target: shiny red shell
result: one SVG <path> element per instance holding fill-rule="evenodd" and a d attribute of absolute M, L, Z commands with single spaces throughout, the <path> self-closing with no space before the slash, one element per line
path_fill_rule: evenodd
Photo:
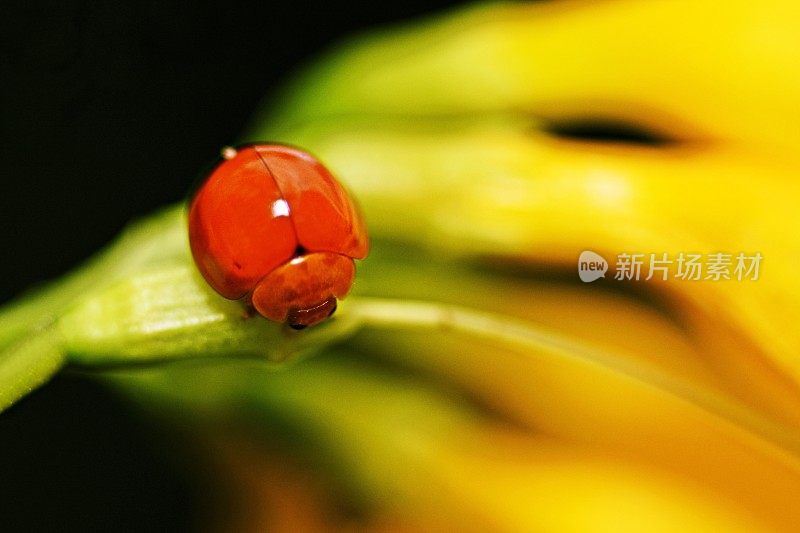
<path fill-rule="evenodd" d="M 353 259 L 363 259 L 368 254 L 368 238 L 363 219 L 345 190 L 322 164 L 309 154 L 292 147 L 273 144 L 254 144 L 223 150 L 223 159 L 211 172 L 191 201 L 188 217 L 190 246 L 195 262 L 206 281 L 220 294 L 229 299 L 247 298 L 258 313 L 272 320 L 286 322 L 297 329 L 318 323 L 334 311 L 337 298 L 344 298 L 351 287 L 355 272 Z"/>

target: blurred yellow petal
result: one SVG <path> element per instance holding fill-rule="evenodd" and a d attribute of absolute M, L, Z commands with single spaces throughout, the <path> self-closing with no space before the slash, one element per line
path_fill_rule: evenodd
<path fill-rule="evenodd" d="M 792 149 L 800 138 L 796 125 L 800 120 L 796 97 L 800 89 L 800 46 L 796 38 L 800 9 L 793 1 L 779 0 L 756 3 L 740 0 L 725 3 L 725 10 L 714 4 L 686 0 L 646 3 L 630 0 L 482 4 L 444 18 L 364 37 L 341 50 L 286 91 L 275 125 L 294 125 L 328 115 L 458 115 L 468 113 L 522 112 L 550 122 L 590 116 L 635 122 L 675 139 L 709 140 L 724 139 L 742 143 L 773 144 Z"/>

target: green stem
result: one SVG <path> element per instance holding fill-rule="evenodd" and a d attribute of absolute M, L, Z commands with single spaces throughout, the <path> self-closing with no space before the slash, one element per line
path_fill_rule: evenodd
<path fill-rule="evenodd" d="M 54 322 L 68 307 L 84 296 L 99 290 L 148 263 L 186 254 L 185 226 L 182 205 L 167 208 L 127 228 L 111 246 L 88 261 L 73 272 L 41 288 L 21 295 L 17 299 L 0 310 L 0 347 L 8 346 L 43 322 Z"/>
<path fill-rule="evenodd" d="M 44 383 L 51 377 L 65 364 L 66 358 L 62 341 L 55 329 L 48 326 L 46 329 L 36 332 L 8 347 L 0 355 L 0 411 L 4 410 L 20 398 Z"/>
<path fill-rule="evenodd" d="M 163 210 L 127 228 L 113 244 L 73 272 L 41 288 L 23 294 L 14 301 L 0 309 L 0 412 L 45 382 L 67 362 L 68 348 L 59 323 L 62 317 L 82 301 L 103 293 L 104 289 L 140 268 L 187 255 L 183 205 L 178 205 Z"/>
<path fill-rule="evenodd" d="M 186 358 L 209 357 L 250 357 L 277 363 L 281 363 L 324 346 L 349 334 L 355 326 L 344 304 L 335 318 L 302 333 L 248 312 L 242 302 L 227 300 L 213 292 L 194 267 L 185 261 L 177 261 L 132 275 L 76 305 L 59 319 L 57 325 L 64 340 L 70 362 L 86 366 L 152 363 Z"/>

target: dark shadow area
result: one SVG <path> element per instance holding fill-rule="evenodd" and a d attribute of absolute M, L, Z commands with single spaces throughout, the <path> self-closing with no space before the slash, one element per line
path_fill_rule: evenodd
<path fill-rule="evenodd" d="M 27 397 L 0 416 L 0 509 L 3 531 L 191 531 L 209 507 L 209 495 L 213 494 L 209 476 L 199 475 L 204 469 L 186 468 L 193 460 L 185 441 L 174 432 L 166 432 L 158 425 L 142 419 L 118 398 L 86 377 L 63 373 L 45 387 Z M 178 460 L 174 454 L 179 450 L 186 450 Z"/>
<path fill-rule="evenodd" d="M 640 125 L 628 122 L 608 119 L 594 118 L 585 118 L 549 124 L 544 130 L 555 136 L 573 140 L 618 143 L 630 143 L 657 147 L 676 143 L 677 141 Z"/>

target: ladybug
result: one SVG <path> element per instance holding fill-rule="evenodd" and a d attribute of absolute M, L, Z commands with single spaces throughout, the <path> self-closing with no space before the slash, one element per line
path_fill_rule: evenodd
<path fill-rule="evenodd" d="M 188 227 L 191 252 L 202 275 L 215 291 L 227 299 L 244 299 L 261 315 L 273 321 L 284 322 L 294 329 L 300 329 L 322 322 L 336 310 L 337 298 L 344 298 L 350 290 L 355 274 L 354 259 L 365 259 L 369 246 L 365 224 L 355 204 L 331 173 L 314 157 L 294 147 L 276 144 L 253 144 L 223 149 L 221 159 L 192 198 L 188 214 Z"/>

